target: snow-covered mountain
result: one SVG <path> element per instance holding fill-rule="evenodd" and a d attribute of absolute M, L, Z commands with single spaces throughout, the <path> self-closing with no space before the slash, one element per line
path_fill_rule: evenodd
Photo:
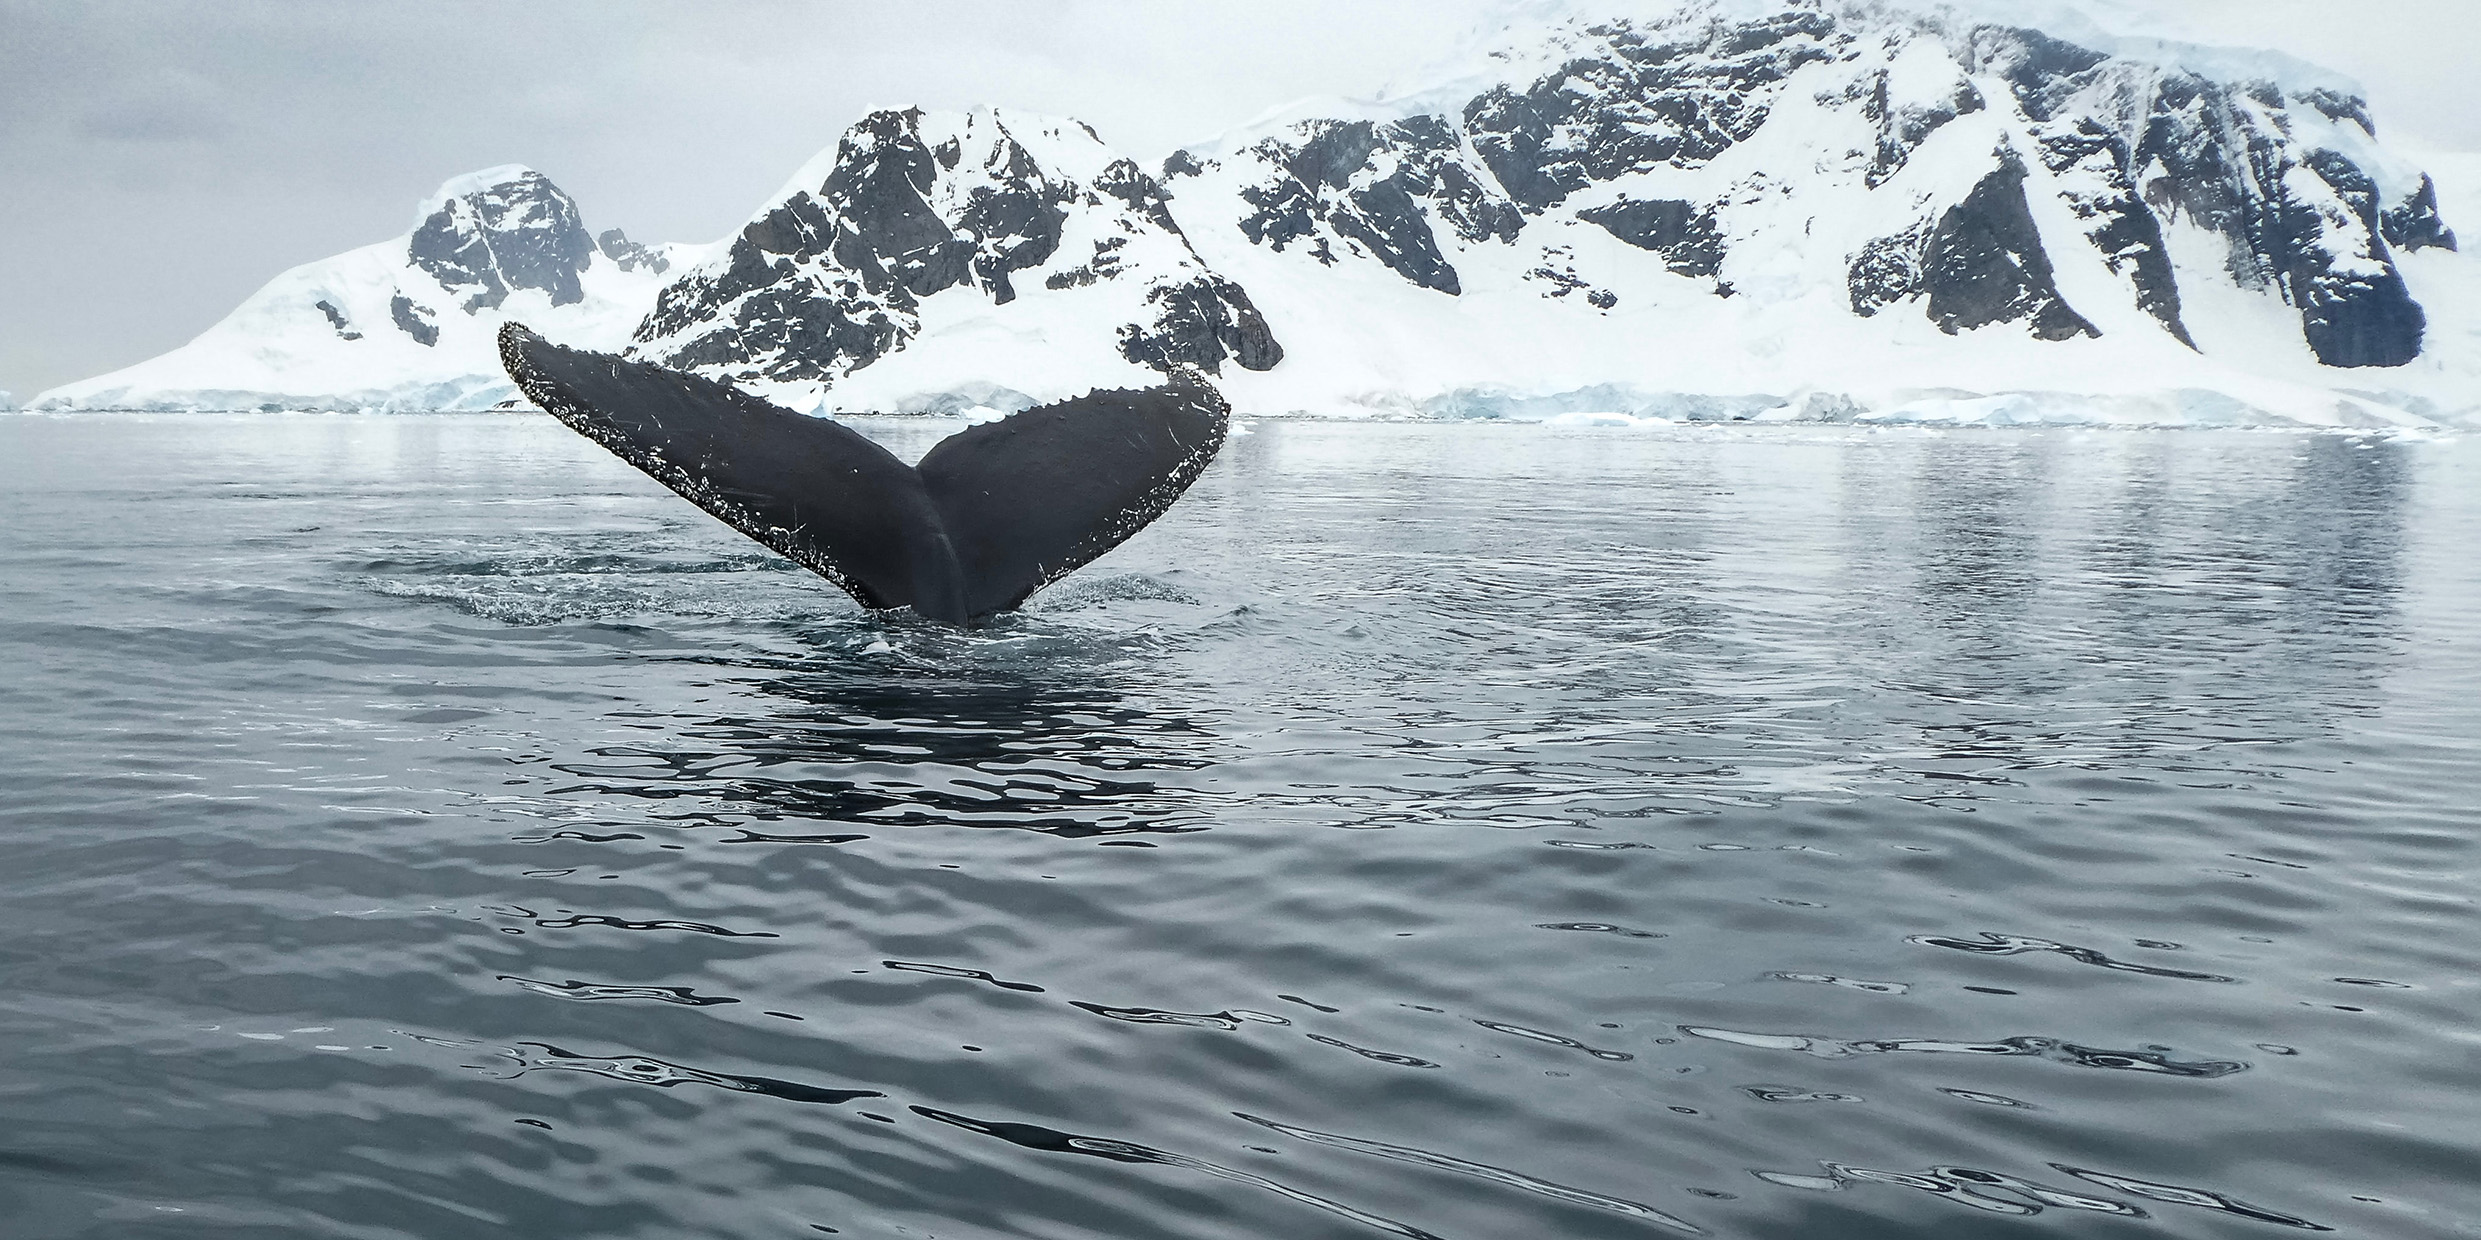
<path fill-rule="evenodd" d="M 498 363 L 496 335 L 500 323 L 515 317 L 579 344 L 617 350 L 644 314 L 674 263 L 694 248 L 640 245 L 614 229 L 591 237 L 575 202 L 538 171 L 513 164 L 453 178 L 420 205 L 413 229 L 395 239 L 288 270 L 252 295 L 228 316 L 185 346 L 128 368 L 47 391 L 32 408 L 409 410 L 483 408 L 517 395 Z"/>
<path fill-rule="evenodd" d="M 805 168 L 740 231 L 664 289 L 630 345 L 632 355 L 742 383 L 800 407 L 902 410 L 997 404 L 1014 408 L 1103 386 L 1144 385 L 1171 366 L 1264 371 L 1284 356 L 1246 292 L 1205 267 L 1170 214 L 1159 182 L 1075 121 L 982 108 L 962 115 L 886 110 L 868 117 Z"/>
<path fill-rule="evenodd" d="M 2470 413 L 2481 401 L 2475 269 L 2455 251 L 2430 178 L 2385 149 L 2351 84 L 2281 61 L 2133 40 L 2107 50 L 1957 15 L 1860 2 L 1642 4 L 1636 16 L 1567 19 L 1475 58 L 1446 86 L 1384 104 L 1302 106 L 1166 164 L 1174 210 L 1210 266 L 1248 289 L 1294 357 L 1283 369 L 1225 382 L 1240 408 L 1647 414 L 2393 423 Z"/>
<path fill-rule="evenodd" d="M 184 351 L 40 397 L 42 405 L 240 403 L 469 407 L 507 394 L 482 342 L 512 314 L 563 343 L 614 349 L 748 384 L 793 407 L 838 411 L 1013 407 L 1188 364 L 1214 373 L 1239 412 L 2481 425 L 2481 269 L 2457 249 L 2432 178 L 2386 146 L 2353 84 L 2283 58 L 2077 31 L 2073 40 L 1989 19 L 2024 6 L 1923 7 L 1915 0 L 1528 0 L 1523 12 L 1413 92 L 1383 101 L 1299 104 L 1143 170 L 1075 122 L 1000 111 L 874 113 L 804 168 L 737 233 L 703 249 L 591 245 L 567 198 L 523 170 L 498 170 L 446 186 L 407 238 L 290 272 Z"/>

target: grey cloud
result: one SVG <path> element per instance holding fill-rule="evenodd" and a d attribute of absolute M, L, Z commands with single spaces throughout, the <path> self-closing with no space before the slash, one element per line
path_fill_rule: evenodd
<path fill-rule="evenodd" d="M 117 96 L 85 106 L 76 118 L 75 131 L 83 138 L 106 141 L 145 142 L 174 142 L 213 138 L 229 130 L 226 101 L 216 86 L 191 74 L 167 74 L 154 80 L 132 84 Z"/>

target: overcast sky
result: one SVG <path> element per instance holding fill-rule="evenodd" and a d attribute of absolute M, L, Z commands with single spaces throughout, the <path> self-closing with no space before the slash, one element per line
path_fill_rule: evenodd
<path fill-rule="evenodd" d="M 590 228 L 622 227 L 639 240 L 709 241 L 734 227 L 795 168 L 873 106 L 998 104 L 1078 117 L 1145 163 L 1306 94 L 1366 95 L 1411 78 L 1505 0 L 846 0 L 646 3 L 633 0 L 0 0 L 0 387 L 25 400 L 41 389 L 138 361 L 187 341 L 284 268 L 403 233 L 419 200 L 449 175 L 511 161 L 534 165 L 577 198 Z M 2418 149 L 2481 150 L 2481 106 L 2468 80 L 2481 64 L 2481 0 L 2083 0 L 2205 42 L 2276 47 L 2363 79 L 2383 135 Z"/>

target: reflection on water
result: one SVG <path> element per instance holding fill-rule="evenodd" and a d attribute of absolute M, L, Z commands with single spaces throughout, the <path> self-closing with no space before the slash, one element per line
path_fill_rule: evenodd
<path fill-rule="evenodd" d="M 2481 505 L 2474 445 L 2287 435 L 1261 424 L 1159 525 L 1005 622 L 972 634 L 871 617 L 539 418 L 0 419 L 0 452 L 29 465 L 0 484 L 0 826 L 15 847 L 0 886 L 1 1210 L 11 1237 L 243 1235 L 1633 1236 L 2460 1235 L 2481 1206 L 2464 1030 L 2481 1018 L 2469 785 L 2481 739 L 2481 574 L 2465 549 Z M 910 454 L 948 428 L 914 421 L 870 428 Z"/>
<path fill-rule="evenodd" d="M 1212 811 L 1199 795 L 1162 781 L 1206 766 L 1210 738 L 1180 716 L 1150 712 L 1106 690 L 1045 685 L 1029 677 L 947 679 L 934 669 L 891 680 L 884 674 L 794 670 L 741 684 L 747 706 L 776 708 L 772 713 L 696 718 L 668 717 L 619 743 L 589 748 L 580 760 L 552 762 L 550 768 L 585 781 L 553 790 L 558 797 L 631 798 L 678 804 L 637 810 L 658 821 L 734 828 L 737 842 L 846 842 L 848 830 L 904 826 L 1007 827 L 1077 837 L 1202 830 Z"/>

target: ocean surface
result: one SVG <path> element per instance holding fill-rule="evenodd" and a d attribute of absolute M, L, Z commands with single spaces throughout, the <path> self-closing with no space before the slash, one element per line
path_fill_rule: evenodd
<path fill-rule="evenodd" d="M 12 1240 L 243 1237 L 1603 1238 L 2481 1236 L 2481 442 L 2268 433 L 1258 422 L 1162 521 L 999 625 L 969 633 L 874 617 L 541 416 L 0 417 L 0 1234 Z M 901 420 L 867 429 L 913 455 L 957 424 Z"/>

